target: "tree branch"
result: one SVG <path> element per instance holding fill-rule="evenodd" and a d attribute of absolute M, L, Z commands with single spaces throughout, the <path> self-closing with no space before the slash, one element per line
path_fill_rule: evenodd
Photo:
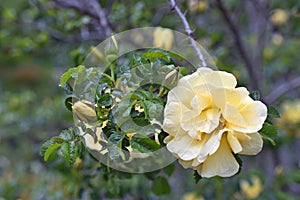
<path fill-rule="evenodd" d="M 111 28 L 109 27 L 107 19 L 105 13 L 97 0 L 54 0 L 54 2 L 59 6 L 57 7 L 66 8 L 70 8 L 75 10 L 83 14 L 86 14 L 98 20 L 100 25 L 104 30 L 106 37 L 111 35 Z"/>
<path fill-rule="evenodd" d="M 282 84 L 272 91 L 265 99 L 266 102 L 270 104 L 274 103 L 279 97 L 286 93 L 299 87 L 300 87 L 300 77 L 297 77 L 293 79 Z"/>
<path fill-rule="evenodd" d="M 259 76 L 260 71 L 256 69 L 256 68 L 247 53 L 246 49 L 239 32 L 237 28 L 232 19 L 231 19 L 227 10 L 223 4 L 221 0 L 216 0 L 217 6 L 229 28 L 233 36 L 239 53 L 241 57 L 244 62 L 249 75 L 251 80 L 250 81 L 250 86 L 255 90 L 261 90 L 261 86 Z"/>
<path fill-rule="evenodd" d="M 206 67 L 208 66 L 205 59 L 198 46 L 197 47 L 197 43 L 194 39 L 192 35 L 193 31 L 192 31 L 188 22 L 185 16 L 177 5 L 175 1 L 176 0 L 171 0 L 169 1 L 172 9 L 175 10 L 175 11 L 181 20 L 185 28 L 185 31 L 188 36 L 192 46 L 194 49 L 197 55 L 201 62 L 202 67 Z"/>

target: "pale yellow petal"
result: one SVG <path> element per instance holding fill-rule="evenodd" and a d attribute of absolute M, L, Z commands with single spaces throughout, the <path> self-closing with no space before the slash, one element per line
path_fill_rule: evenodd
<path fill-rule="evenodd" d="M 190 104 L 195 95 L 192 90 L 189 90 L 188 88 L 180 86 L 175 86 L 168 94 L 168 98 L 167 96 L 168 102 L 179 102 L 185 105 L 187 108 L 191 109 L 191 105 Z"/>
<path fill-rule="evenodd" d="M 213 70 L 209 68 L 203 67 L 199 68 L 198 68 L 196 72 L 189 75 L 187 75 L 180 79 L 178 83 L 178 86 L 181 86 L 189 89 L 195 92 L 196 92 L 195 88 L 197 85 L 206 84 L 207 84 L 207 81 L 205 79 L 205 75 L 206 75 L 213 72 Z"/>
<path fill-rule="evenodd" d="M 243 150 L 242 146 L 239 141 L 231 131 L 228 131 L 227 135 L 227 139 L 228 143 L 232 150 L 235 154 L 241 152 Z"/>
<path fill-rule="evenodd" d="M 192 138 L 187 135 L 176 135 L 167 145 L 167 149 L 172 153 L 173 153 L 183 160 L 190 160 L 195 158 L 199 153 L 200 148 L 199 147 L 199 141 Z"/>
<path fill-rule="evenodd" d="M 223 71 L 213 71 L 213 72 L 205 74 L 204 76 L 207 83 L 209 83 L 215 86 L 222 87 L 229 87 L 234 88 L 237 84 L 236 78 L 230 73 Z"/>
<path fill-rule="evenodd" d="M 180 123 L 182 115 L 182 110 L 183 106 L 179 103 L 175 102 L 171 102 L 166 105 L 164 112 L 163 130 L 171 135 L 175 135 L 179 133 L 181 128 L 180 125 Z"/>
<path fill-rule="evenodd" d="M 185 160 L 178 159 L 178 161 L 185 169 L 189 168 L 193 168 L 192 167 L 193 160 L 183 161 Z"/>
<path fill-rule="evenodd" d="M 234 157 L 228 144 L 226 138 L 225 134 L 222 138 L 220 146 L 218 150 L 212 155 L 207 157 L 207 158 L 203 164 L 200 173 L 202 177 L 209 178 L 215 176 L 228 177 L 232 176 L 237 173 L 239 169 L 239 165 L 235 158 Z"/>
<path fill-rule="evenodd" d="M 210 86 L 210 94 L 212 98 L 214 106 L 216 106 L 216 107 L 221 109 L 224 110 L 226 103 L 226 90 L 225 88 Z"/>
<path fill-rule="evenodd" d="M 197 129 L 197 130 L 202 132 L 209 133 L 213 132 L 218 126 L 219 125 L 219 121 L 221 113 L 219 109 L 215 108 L 211 108 L 213 109 L 208 109 L 208 110 L 204 112 L 200 115 L 198 120 L 200 123 Z"/>
<path fill-rule="evenodd" d="M 197 158 L 200 163 L 204 162 L 208 156 L 214 154 L 218 149 L 220 145 L 220 141 L 224 132 L 224 130 L 218 130 L 220 131 L 216 131 L 210 134 L 204 134 L 205 136 L 206 137 L 202 139 L 201 142 L 204 143 L 201 148 L 199 154 Z"/>
<path fill-rule="evenodd" d="M 250 140 L 242 140 L 240 139 L 239 141 L 241 145 L 243 150 L 240 152 L 239 153 L 239 154 L 250 155 L 255 155 L 259 153 L 262 149 L 263 145 L 263 141 L 262 138 L 259 133 L 248 133 L 250 134 L 245 134 L 250 137 Z"/>
<path fill-rule="evenodd" d="M 261 129 L 264 122 L 267 117 L 267 108 L 262 102 L 258 101 L 251 101 L 253 102 L 249 103 L 240 110 L 240 112 L 246 122 L 247 126 L 240 131 L 244 132 L 242 131 L 247 131 L 248 133 L 255 132 L 259 131 Z"/>
<path fill-rule="evenodd" d="M 230 127 L 235 127 L 239 128 L 240 127 L 246 129 L 243 127 L 246 127 L 246 123 L 244 118 L 240 113 L 240 112 L 236 107 L 229 104 L 226 104 L 225 108 L 222 114 L 223 114 L 224 119 L 232 126 Z"/>
<path fill-rule="evenodd" d="M 197 73 L 200 75 L 204 75 L 212 72 L 214 71 L 210 68 L 205 67 L 201 67 L 197 69 Z"/>
<path fill-rule="evenodd" d="M 240 88 L 227 88 L 225 89 L 226 93 L 226 101 L 228 104 L 237 106 L 241 104 L 245 99 L 249 97 L 249 92 L 246 88 L 242 87 L 238 87 Z"/>

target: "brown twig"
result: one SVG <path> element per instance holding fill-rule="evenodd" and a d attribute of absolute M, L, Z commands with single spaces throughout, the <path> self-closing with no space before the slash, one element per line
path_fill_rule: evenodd
<path fill-rule="evenodd" d="M 300 77 L 297 77 L 293 79 L 282 84 L 272 91 L 265 99 L 266 102 L 270 104 L 274 103 L 279 97 L 286 93 L 299 87 L 300 87 Z"/>
<path fill-rule="evenodd" d="M 185 28 L 185 31 L 188 36 L 192 46 L 194 49 L 197 55 L 201 62 L 201 67 L 206 67 L 208 66 L 205 59 L 204 55 L 201 52 L 198 46 L 196 41 L 194 39 L 192 35 L 193 31 L 192 31 L 188 22 L 185 16 L 177 5 L 175 1 L 176 0 L 170 0 L 170 4 L 172 9 L 175 10 L 175 11 L 181 20 Z"/>
<path fill-rule="evenodd" d="M 229 15 L 228 11 L 227 10 L 223 4 L 221 0 L 216 0 L 217 6 L 229 28 L 233 36 L 239 53 L 243 61 L 244 61 L 251 80 L 250 82 L 250 86 L 255 90 L 261 90 L 259 75 L 260 71 L 255 67 L 248 54 L 239 32 L 235 24 Z"/>

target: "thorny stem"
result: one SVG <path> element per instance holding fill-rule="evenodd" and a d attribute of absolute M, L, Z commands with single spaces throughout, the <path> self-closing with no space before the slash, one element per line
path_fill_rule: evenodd
<path fill-rule="evenodd" d="M 204 56 L 201 52 L 198 46 L 196 41 L 194 39 L 192 35 L 193 31 L 192 31 L 188 22 L 185 16 L 177 5 L 175 1 L 176 0 L 171 0 L 169 1 L 171 6 L 172 10 L 176 10 L 175 11 L 181 20 L 185 28 L 185 31 L 189 37 L 190 42 L 201 62 L 201 66 L 203 67 L 207 67 L 208 66 L 205 60 Z"/>

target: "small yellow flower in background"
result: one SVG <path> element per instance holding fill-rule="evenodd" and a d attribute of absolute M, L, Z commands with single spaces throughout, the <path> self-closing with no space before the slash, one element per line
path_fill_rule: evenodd
<path fill-rule="evenodd" d="M 235 78 L 232 74 L 222 71 L 214 71 L 208 68 L 202 68 L 198 69 L 195 73 L 185 76 L 179 80 L 178 85 L 169 92 L 164 112 L 163 130 L 170 135 L 163 141 L 167 144 L 167 148 L 172 154 L 178 158 L 180 163 L 186 168 L 192 168 L 198 172 L 202 177 L 211 177 L 216 176 L 227 177 L 232 176 L 237 173 L 240 167 L 233 154 L 255 155 L 261 151 L 263 144 L 262 138 L 258 132 L 261 128 L 267 116 L 267 108 L 262 102 L 253 100 L 250 96 L 246 88 L 242 87 L 236 88 L 237 82 Z"/>
<path fill-rule="evenodd" d="M 272 14 L 270 19 L 273 24 L 276 25 L 282 25 L 286 23 L 289 17 L 288 13 L 286 13 L 288 12 L 282 9 L 277 9 L 273 11 L 273 14 Z"/>
<path fill-rule="evenodd" d="M 274 58 L 274 50 L 271 48 L 267 47 L 263 49 L 263 57 L 268 60 L 270 60 Z"/>
<path fill-rule="evenodd" d="M 154 32 L 153 35 L 154 40 L 153 41 L 153 46 L 158 48 L 162 48 L 166 50 L 170 50 L 172 48 L 174 40 L 174 36 L 172 30 L 159 27 L 157 27 Z"/>
<path fill-rule="evenodd" d="M 209 6 L 207 2 L 208 1 L 202 0 L 188 0 L 188 7 L 189 11 L 194 12 L 201 12 L 205 11 L 208 7 Z"/>
<path fill-rule="evenodd" d="M 275 172 L 276 176 L 282 176 L 284 173 L 284 167 L 281 165 L 279 165 L 275 167 Z"/>
<path fill-rule="evenodd" d="M 97 121 L 97 117 L 96 112 L 94 108 L 94 105 L 91 104 L 93 103 L 83 100 L 75 103 L 72 107 L 72 109 L 76 116 L 81 120 L 86 123 L 93 123 Z"/>
<path fill-rule="evenodd" d="M 300 99 L 294 99 L 296 100 L 288 101 L 284 102 L 281 106 L 282 117 L 277 121 L 278 126 L 279 126 L 285 129 L 285 133 L 295 136 L 300 136 Z"/>
<path fill-rule="evenodd" d="M 282 44 L 283 40 L 283 38 L 281 34 L 275 33 L 277 34 L 273 34 L 272 39 L 273 44 L 277 46 L 280 46 Z"/>
<path fill-rule="evenodd" d="M 258 176 L 252 176 L 251 178 L 252 186 L 248 181 L 244 180 L 241 180 L 240 182 L 240 186 L 243 196 L 244 196 L 249 199 L 254 199 L 258 197 L 261 194 L 262 190 L 262 184 Z"/>
<path fill-rule="evenodd" d="M 182 198 L 182 200 L 203 200 L 205 199 L 201 196 L 198 196 L 196 193 L 192 192 L 188 193 L 186 193 Z"/>
<path fill-rule="evenodd" d="M 300 99 L 292 101 L 288 101 L 284 103 L 283 102 L 282 109 L 283 114 L 282 116 L 282 120 L 286 121 L 290 123 L 300 123 Z"/>

